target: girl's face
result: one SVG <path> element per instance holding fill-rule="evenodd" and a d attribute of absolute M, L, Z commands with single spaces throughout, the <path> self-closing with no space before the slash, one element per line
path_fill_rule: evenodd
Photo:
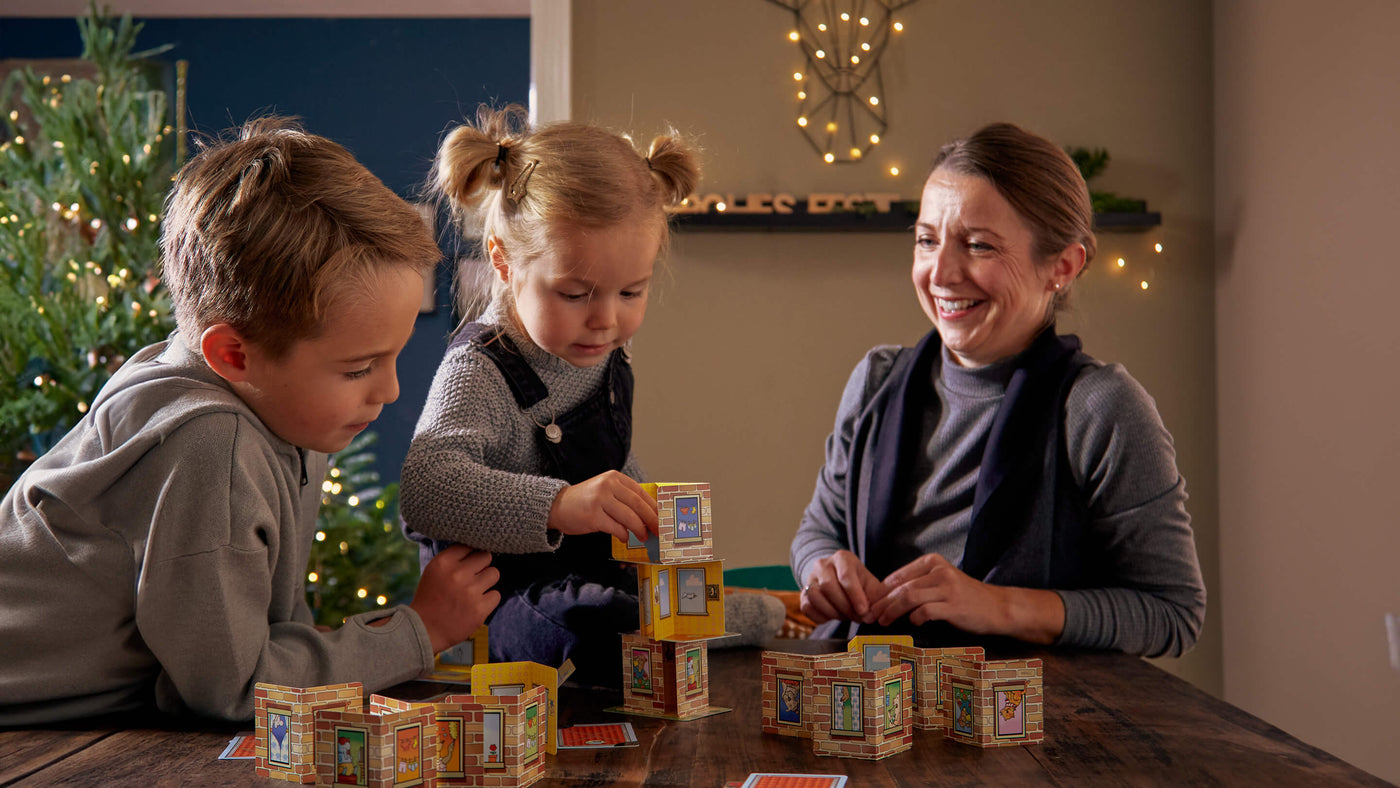
<path fill-rule="evenodd" d="M 931 175 L 924 189 L 917 225 L 912 277 L 918 299 L 946 346 L 961 366 L 977 368 L 1015 355 L 1027 348 L 1049 319 L 1056 284 L 1067 285 L 1083 266 L 1083 246 L 1073 245 L 1050 262 L 1036 258 L 1032 229 L 988 179 L 939 169 Z"/>
<path fill-rule="evenodd" d="M 630 340 L 642 323 L 646 310 L 650 284 L 664 226 L 661 221 L 624 221 L 603 229 L 558 229 L 547 253 L 525 266 L 512 266 L 506 261 L 506 251 L 494 237 L 489 243 L 494 268 L 512 292 L 516 315 L 524 331 L 538 346 L 578 367 L 591 367 L 605 360 L 612 351 Z"/>

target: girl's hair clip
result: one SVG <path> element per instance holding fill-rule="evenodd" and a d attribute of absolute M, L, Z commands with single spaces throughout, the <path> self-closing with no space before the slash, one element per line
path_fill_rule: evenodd
<path fill-rule="evenodd" d="M 505 195 L 512 203 L 517 203 L 527 195 L 527 184 L 534 170 L 538 164 L 538 160 L 533 160 L 524 166 L 519 174 L 511 183 Z"/>

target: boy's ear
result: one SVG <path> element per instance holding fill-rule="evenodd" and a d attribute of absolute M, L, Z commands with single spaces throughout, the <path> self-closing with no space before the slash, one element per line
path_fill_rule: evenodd
<path fill-rule="evenodd" d="M 228 324 L 220 323 L 207 327 L 201 336 L 200 347 L 204 359 L 211 369 L 221 377 L 232 383 L 244 382 L 249 374 L 249 357 L 250 345 L 237 330 Z"/>
<path fill-rule="evenodd" d="M 497 276 L 502 282 L 509 283 L 510 279 L 509 267 L 506 261 L 506 254 L 503 242 L 499 237 L 493 235 L 488 238 L 487 245 L 490 262 Z"/>

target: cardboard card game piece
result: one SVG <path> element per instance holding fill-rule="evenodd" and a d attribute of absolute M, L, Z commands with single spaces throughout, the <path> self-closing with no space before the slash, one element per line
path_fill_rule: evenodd
<path fill-rule="evenodd" d="M 432 706 L 420 706 L 396 712 L 380 710 L 322 709 L 315 713 L 316 782 L 321 785 L 355 785 L 370 788 L 403 788 L 436 785 L 436 724 Z"/>
<path fill-rule="evenodd" d="M 488 627 L 483 624 L 466 640 L 436 655 L 434 670 L 423 679 L 425 680 L 451 683 L 470 684 L 471 666 L 489 662 Z"/>
<path fill-rule="evenodd" d="M 552 755 L 557 752 L 557 695 L 560 682 L 559 670 L 533 662 L 506 662 L 474 665 L 471 670 L 473 695 L 507 696 L 520 694 L 535 687 L 544 687 L 547 691 L 547 713 L 543 744 L 545 751 Z"/>
<path fill-rule="evenodd" d="M 706 483 L 643 483 L 642 488 L 658 503 L 658 533 L 643 543 L 630 534 L 626 542 L 613 538 L 612 543 L 612 557 L 617 560 L 635 563 L 690 563 L 713 559 L 712 518 L 710 496 L 710 485 Z"/>
<path fill-rule="evenodd" d="M 948 715 L 944 737 L 983 748 L 1041 743 L 1044 737 L 1042 659 L 982 660 L 945 658 L 940 668 L 941 689 Z"/>
<path fill-rule="evenodd" d="M 580 724 L 561 729 L 559 733 L 559 749 L 593 749 L 638 746 L 638 741 L 635 732 L 630 722 L 614 723 Z"/>
<path fill-rule="evenodd" d="M 743 783 L 730 783 L 737 788 L 844 788 L 847 782 L 847 775 L 792 774 L 784 773 L 751 773 Z"/>
<path fill-rule="evenodd" d="M 913 742 L 912 671 L 908 665 L 901 663 L 879 671 L 866 671 L 858 669 L 816 669 L 804 693 L 803 704 L 809 708 L 814 753 L 818 755 L 874 760 L 881 759 L 910 748 Z"/>
<path fill-rule="evenodd" d="M 809 707 L 804 703 L 804 696 L 816 669 L 858 669 L 862 667 L 861 653 L 854 651 L 838 652 L 826 654 L 799 654 L 765 650 L 761 655 L 761 728 L 766 733 L 805 738 L 812 738 L 812 720 Z"/>
<path fill-rule="evenodd" d="M 723 561 L 706 561 L 686 564 L 637 564 L 640 628 L 645 636 L 660 640 L 690 640 L 726 636 L 723 569 Z"/>
<path fill-rule="evenodd" d="M 254 693 L 255 744 L 255 771 L 260 776 L 300 783 L 313 783 L 316 779 L 315 744 L 315 712 L 327 709 L 359 709 L 363 702 L 363 688 L 359 682 L 309 688 L 300 688 L 257 682 Z"/>
<path fill-rule="evenodd" d="M 707 640 L 679 641 L 661 641 L 636 633 L 622 634 L 623 649 L 623 706 L 607 708 L 607 711 L 676 720 L 690 720 L 730 711 L 727 707 L 710 706 L 709 701 L 710 679 Z"/>
<path fill-rule="evenodd" d="M 848 641 L 848 650 L 862 654 L 865 671 L 883 669 L 899 662 L 909 664 L 914 673 L 914 726 L 920 729 L 939 730 L 945 726 L 947 715 L 944 697 L 939 690 L 940 666 L 945 658 L 957 658 L 979 660 L 984 658 L 984 650 L 981 646 L 961 647 L 927 648 L 914 647 L 911 636 L 858 636 Z"/>
<path fill-rule="evenodd" d="M 436 727 L 434 756 L 437 786 L 494 786 L 522 788 L 543 778 L 546 768 L 543 739 L 548 701 L 547 687 L 528 688 L 523 694 L 504 696 L 472 695 L 451 695 L 431 703 L 400 701 L 376 695 L 371 697 L 371 707 L 387 711 L 429 707 L 433 711 Z"/>

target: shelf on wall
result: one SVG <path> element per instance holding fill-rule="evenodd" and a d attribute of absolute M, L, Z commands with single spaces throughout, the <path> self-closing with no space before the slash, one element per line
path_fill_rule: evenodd
<path fill-rule="evenodd" d="M 892 204 L 889 211 L 864 213 L 848 210 L 819 213 L 809 213 L 800 205 L 794 207 L 791 213 L 764 213 L 718 212 L 675 214 L 673 220 L 677 229 L 701 232 L 791 231 L 800 232 L 910 232 L 917 220 L 919 209 L 918 201 L 904 201 Z M 1161 214 L 1157 212 L 1135 213 L 1096 213 L 1094 217 L 1095 230 L 1101 232 L 1142 232 L 1161 224 Z"/>

